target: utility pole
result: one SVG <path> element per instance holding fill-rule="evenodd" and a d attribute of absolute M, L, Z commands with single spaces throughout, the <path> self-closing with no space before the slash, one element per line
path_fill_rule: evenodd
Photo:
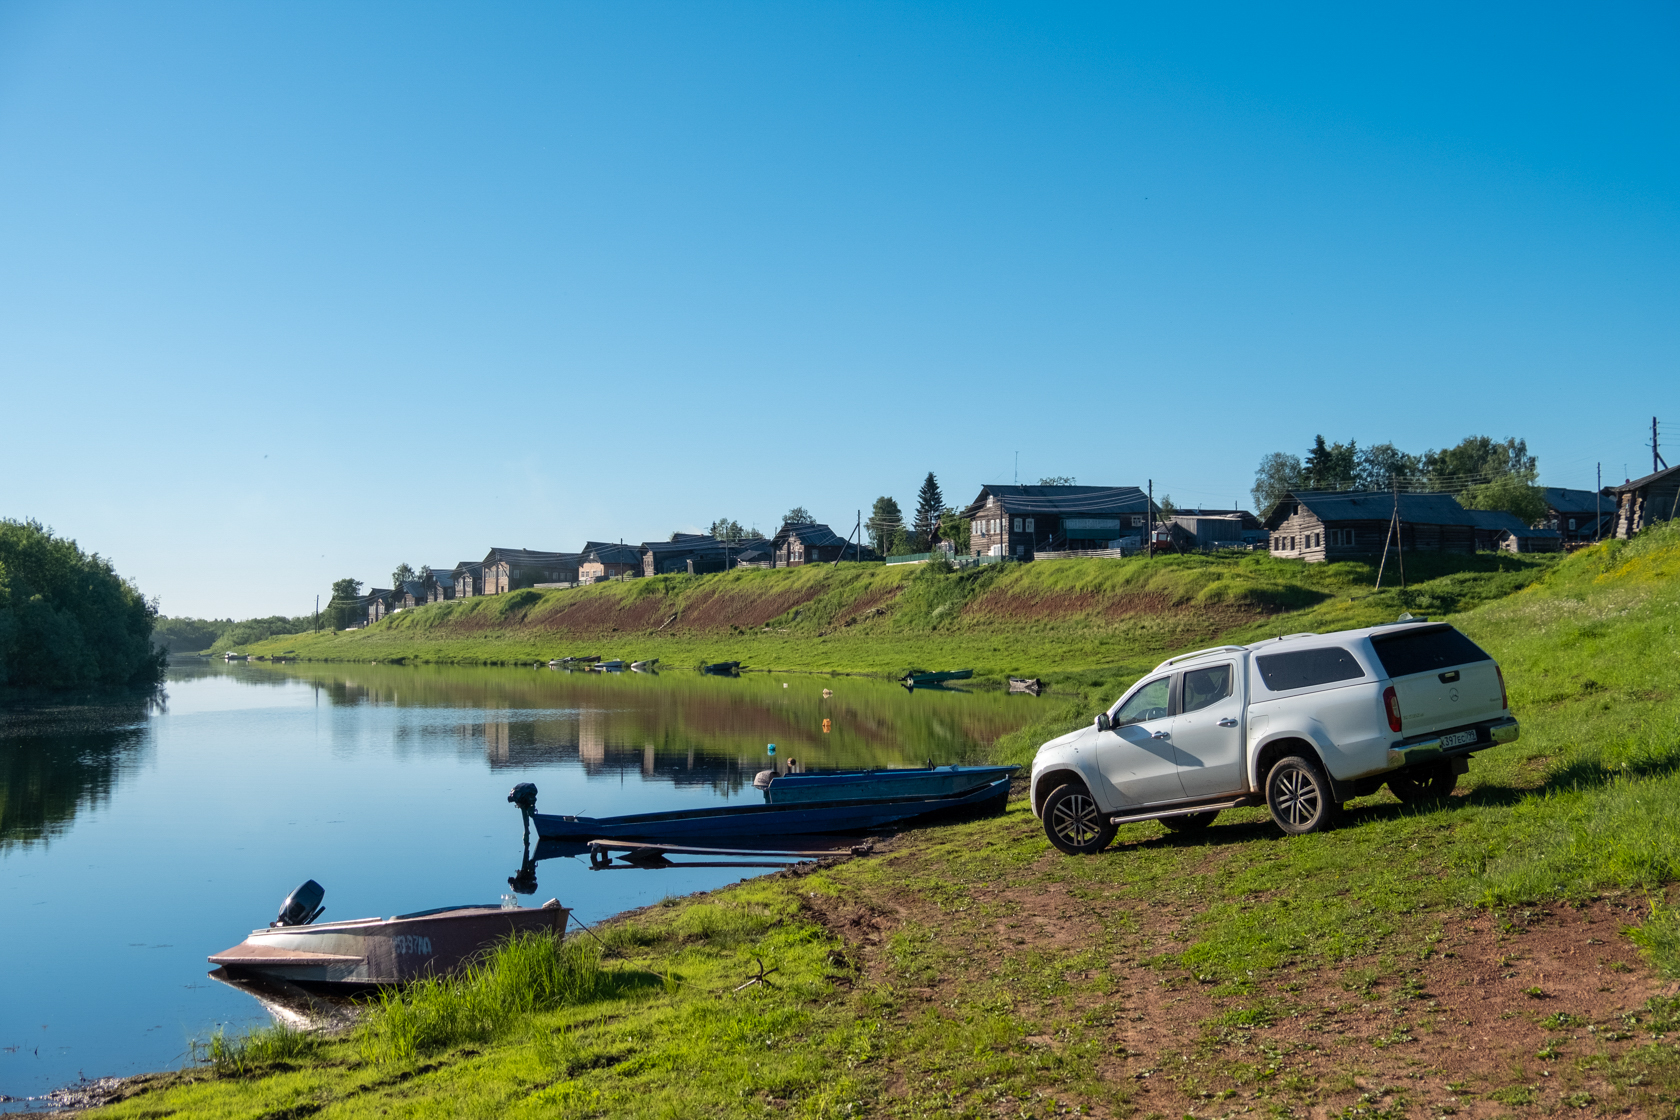
<path fill-rule="evenodd" d="M 1658 418 L 1653 415 L 1651 427 L 1651 441 L 1653 456 L 1652 474 L 1667 467 L 1666 461 L 1660 456 L 1658 440 Z"/>
<path fill-rule="evenodd" d="M 319 595 L 317 594 L 316 598 L 315 609 L 314 632 L 319 633 Z"/>
<path fill-rule="evenodd" d="M 1601 507 L 1602 477 L 1602 463 L 1598 462 L 1596 466 L 1597 487 L 1595 489 L 1595 543 L 1601 539 L 1602 514 Z"/>
<path fill-rule="evenodd" d="M 1146 522 L 1146 558 L 1153 558 L 1154 514 L 1154 505 L 1152 495 L 1152 478 L 1147 481 L 1148 488 L 1147 497 Z"/>

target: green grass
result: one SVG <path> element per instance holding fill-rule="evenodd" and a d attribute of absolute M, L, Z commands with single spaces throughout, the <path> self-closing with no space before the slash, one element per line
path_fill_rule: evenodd
<path fill-rule="evenodd" d="M 890 674 L 911 666 L 977 669 L 983 676 L 1030 675 L 1057 679 L 1096 669 L 1108 675 L 1144 672 L 1166 654 L 1233 635 L 1250 637 L 1310 628 L 1330 629 L 1392 619 L 1405 609 L 1420 613 L 1459 610 L 1512 593 L 1555 566 L 1555 557 L 1498 555 L 1412 557 L 1409 589 L 1372 592 L 1377 570 L 1365 562 L 1310 565 L 1257 552 L 993 565 L 953 572 L 944 566 L 827 565 L 698 576 L 666 576 L 559 591 L 530 590 L 437 604 L 402 612 L 364 630 L 278 637 L 240 648 L 251 653 L 336 661 L 526 664 L 572 653 L 660 660 L 668 669 L 736 659 L 753 668 Z"/>
<path fill-rule="evenodd" d="M 110 1114 L 224 1116 L 1053 1116 L 1083 1107 L 1132 1114 L 1145 1084 L 1169 1084 L 1183 1110 L 1251 1108 L 1258 1114 L 1432 1115 L 1451 1092 L 1517 1110 L 1550 1106 L 1656 1114 L 1680 1095 L 1680 999 L 1660 998 L 1630 1017 L 1597 1024 L 1539 994 L 1522 1012 L 1550 1034 L 1502 1069 L 1448 1087 L 1425 1081 L 1360 1087 L 1367 1064 L 1400 1062 L 1436 1025 L 1453 994 L 1428 992 L 1425 969 L 1450 931 L 1491 908 L 1516 949 L 1524 911 L 1607 896 L 1637 903 L 1646 918 L 1630 933 L 1658 975 L 1680 976 L 1680 915 L 1670 901 L 1680 856 L 1680 528 L 1667 528 L 1545 565 L 1437 575 L 1408 590 L 1458 609 L 1451 618 L 1501 659 L 1524 736 L 1477 756 L 1459 797 L 1434 805 L 1403 807 L 1386 792 L 1352 803 L 1346 826 L 1324 834 L 1284 839 L 1258 809 L 1228 813 L 1202 834 L 1170 834 L 1153 823 L 1123 827 L 1114 851 L 1076 860 L 1050 852 L 1037 823 L 1019 802 L 1002 817 L 908 834 L 886 853 L 808 874 L 760 879 L 711 895 L 673 901 L 605 927 L 599 978 L 482 1024 L 470 1014 L 400 1045 L 391 1006 L 472 1005 L 483 976 L 438 984 L 434 994 L 390 1002 L 357 1033 L 281 1061 L 212 1066 L 154 1084 Z M 1272 1039 L 1279 1025 L 1323 1014 L 1297 993 L 1312 985 L 1392 1018 L 1365 1050 L 1327 1034 L 1324 1048 Z M 1025 758 L 1038 737 L 1118 691 L 1129 669 L 1109 663 L 1065 676 L 1066 709 L 997 743 L 998 755 Z M 1252 618 L 1239 633 L 1361 619 L 1407 602 L 1333 589 L 1342 572 L 1313 573 L 1324 596 L 1292 616 Z M 1116 1054 L 1116 1035 L 1194 993 L 1211 1012 L 1142 1052 Z M 932 617 L 951 588 L 932 582 L 919 609 Z M 963 593 L 969 611 L 1005 580 Z M 764 964 L 773 983 L 735 991 Z"/>

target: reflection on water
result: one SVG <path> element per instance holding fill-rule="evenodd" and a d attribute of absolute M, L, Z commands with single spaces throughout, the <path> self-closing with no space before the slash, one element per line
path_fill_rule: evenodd
<path fill-rule="evenodd" d="M 149 742 L 143 723 L 155 700 L 149 696 L 85 706 L 29 707 L 0 716 L 0 854 L 14 846 L 49 842 L 68 828 L 79 810 L 107 802 L 122 773 L 142 762 Z"/>
<path fill-rule="evenodd" d="M 674 857 L 657 875 L 594 875 L 588 855 L 541 848 L 521 853 L 521 814 L 505 801 L 509 785 L 537 781 L 549 810 L 604 815 L 705 806 L 760 794 L 749 785 L 770 744 L 810 768 L 977 762 L 988 743 L 1032 718 L 1034 700 L 1002 694 L 904 690 L 888 682 L 826 677 L 591 674 L 525 669 L 197 663 L 170 670 L 166 703 L 143 701 L 0 713 L 0 960 L 30 963 L 7 971 L 0 1007 L 0 1095 L 32 1096 L 77 1078 L 179 1066 L 217 1025 L 236 1031 L 267 1020 L 259 1002 L 206 976 L 208 955 L 236 944 L 271 917 L 287 891 L 308 877 L 325 884 L 330 916 L 351 918 L 494 900 L 512 887 L 561 898 L 583 921 L 763 872 L 748 859 Z"/>

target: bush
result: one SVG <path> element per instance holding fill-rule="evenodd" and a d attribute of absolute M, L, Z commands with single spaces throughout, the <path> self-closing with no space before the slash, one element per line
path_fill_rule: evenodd
<path fill-rule="evenodd" d="M 117 575 L 109 561 L 82 552 L 75 542 L 61 539 L 35 521 L 0 520 L 0 684 L 26 688 L 65 689 L 155 685 L 163 676 L 166 655 L 153 649 L 151 639 L 157 611 L 132 583 Z"/>

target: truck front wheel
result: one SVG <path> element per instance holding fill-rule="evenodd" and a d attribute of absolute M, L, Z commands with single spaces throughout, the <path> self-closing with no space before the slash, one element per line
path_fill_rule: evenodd
<path fill-rule="evenodd" d="M 1333 793 L 1328 779 L 1315 763 L 1298 755 L 1281 758 L 1272 768 L 1267 778 L 1265 788 L 1268 807 L 1274 820 L 1285 833 L 1297 835 L 1321 830 L 1331 826 L 1341 807 L 1333 798 Z"/>
<path fill-rule="evenodd" d="M 1071 782 L 1055 788 L 1046 799 L 1042 813 L 1046 834 L 1053 845 L 1067 854 L 1094 854 L 1108 847 L 1117 833 L 1117 827 L 1108 823 L 1107 818 L 1083 784 Z"/>

